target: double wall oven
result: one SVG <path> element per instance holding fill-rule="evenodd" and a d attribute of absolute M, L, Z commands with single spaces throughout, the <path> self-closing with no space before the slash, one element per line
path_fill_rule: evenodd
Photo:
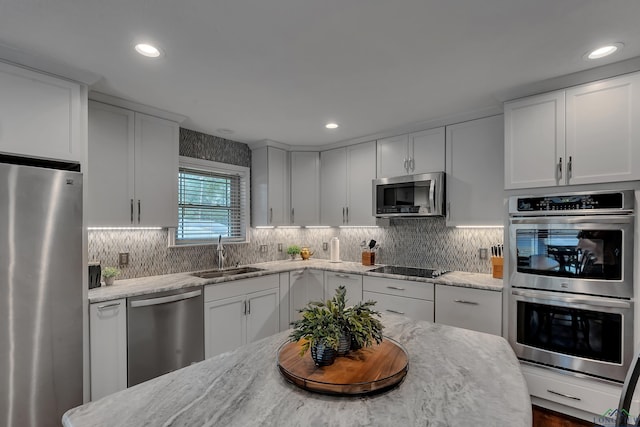
<path fill-rule="evenodd" d="M 520 359 L 565 370 L 569 372 L 623 382 L 633 354 L 633 337 L 634 191 L 580 193 L 548 196 L 512 197 L 509 201 L 510 224 L 509 231 L 510 310 L 509 341 Z"/>

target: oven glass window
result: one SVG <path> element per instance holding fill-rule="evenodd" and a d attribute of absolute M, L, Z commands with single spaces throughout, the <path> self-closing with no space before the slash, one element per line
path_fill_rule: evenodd
<path fill-rule="evenodd" d="M 517 229 L 516 234 L 517 256 L 517 268 L 518 272 L 550 276 L 591 279 L 622 280 L 622 252 L 623 230 L 587 230 L 565 229 Z"/>
<path fill-rule="evenodd" d="M 517 341 L 522 344 L 537 348 L 564 354 L 613 363 L 622 363 L 622 314 L 608 313 L 519 301 L 517 309 Z"/>

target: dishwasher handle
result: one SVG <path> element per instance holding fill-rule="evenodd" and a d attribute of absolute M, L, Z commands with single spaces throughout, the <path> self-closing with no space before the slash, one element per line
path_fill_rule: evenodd
<path fill-rule="evenodd" d="M 166 303 L 179 301 L 189 299 L 200 296 L 202 292 L 201 290 L 197 290 L 189 292 L 183 293 L 161 297 L 139 300 L 131 301 L 130 305 L 132 308 L 163 304 Z"/>

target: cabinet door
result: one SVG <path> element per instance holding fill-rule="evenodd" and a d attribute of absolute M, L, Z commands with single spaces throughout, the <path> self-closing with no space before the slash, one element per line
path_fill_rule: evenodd
<path fill-rule="evenodd" d="M 442 285 L 436 285 L 435 294 L 435 322 L 496 335 L 502 335 L 502 296 L 501 292 Z"/>
<path fill-rule="evenodd" d="M 245 295 L 237 296 L 213 301 L 205 302 L 204 309 L 205 333 L 205 358 L 209 358 L 222 353 L 236 349 L 246 343 L 246 336 Z"/>
<path fill-rule="evenodd" d="M 305 307 L 311 301 L 324 301 L 324 282 L 323 271 L 306 269 L 308 270 L 302 270 L 290 272 L 290 322 L 301 319 L 299 310 Z"/>
<path fill-rule="evenodd" d="M 393 177 L 409 174 L 409 156 L 408 152 L 409 138 L 407 134 L 398 136 L 387 138 L 377 140 L 377 178 Z"/>
<path fill-rule="evenodd" d="M 322 225 L 338 226 L 343 225 L 346 221 L 346 195 L 347 169 L 346 150 L 343 148 L 320 152 L 321 166 L 320 172 L 321 188 L 321 217 L 320 217 Z"/>
<path fill-rule="evenodd" d="M 325 294 L 327 299 L 333 298 L 335 296 L 337 288 L 340 286 L 345 286 L 346 292 L 347 306 L 356 304 L 362 301 L 363 283 L 363 279 L 361 275 L 355 274 L 349 274 L 330 272 L 325 272 L 324 278 L 325 280 Z"/>
<path fill-rule="evenodd" d="M 373 193 L 372 182 L 376 177 L 376 147 L 375 142 L 371 142 L 354 145 L 347 148 L 348 168 L 348 175 L 346 184 L 348 191 L 348 201 L 346 209 L 346 224 L 351 225 L 376 225 L 376 220 L 373 214 Z"/>
<path fill-rule="evenodd" d="M 382 294 L 368 291 L 363 291 L 363 300 L 366 301 L 372 300 L 378 303 L 373 307 L 382 313 L 391 313 L 403 315 L 412 319 L 421 320 L 433 321 L 434 317 L 434 305 L 433 301 L 410 298 L 393 295 Z"/>
<path fill-rule="evenodd" d="M 127 388 L 127 340 L 126 303 L 125 299 L 90 304 L 90 317 L 89 321 L 90 335 L 91 396 L 91 400 L 96 400 L 107 395 Z"/>
<path fill-rule="evenodd" d="M 635 180 L 640 179 L 640 112 L 640 73 L 625 76 L 576 87 L 566 91 L 566 118 L 567 122 L 566 137 L 568 164 L 567 176 L 569 184 L 583 184 Z"/>
<path fill-rule="evenodd" d="M 279 289 L 275 288 L 254 293 L 247 295 L 246 324 L 247 330 L 246 335 L 247 339 L 246 343 L 250 343 L 255 341 L 275 334 L 279 332 L 279 313 L 278 309 L 279 295 Z"/>
<path fill-rule="evenodd" d="M 505 188 L 510 189 L 554 186 L 563 181 L 566 175 L 566 157 L 564 152 L 565 142 L 565 96 L 563 91 L 546 94 L 506 103 L 504 104 L 505 124 Z"/>
<path fill-rule="evenodd" d="M 320 192 L 320 161 L 318 152 L 291 152 L 291 224 L 298 225 L 316 225 L 320 224 L 320 212 L 319 208 Z"/>
<path fill-rule="evenodd" d="M 447 177 L 446 187 L 447 207 L 446 226 L 465 225 L 503 225 L 504 194 L 504 125 L 503 116 L 500 115 L 463 123 L 447 127 L 447 136 L 446 151 L 447 165 L 446 169 Z"/>
<path fill-rule="evenodd" d="M 409 134 L 409 150 L 410 156 L 408 166 L 410 174 L 416 174 L 436 172 L 440 172 L 445 170 L 445 128 L 442 127 Z"/>
<path fill-rule="evenodd" d="M 287 152 L 283 150 L 271 147 L 267 147 L 268 167 L 268 224 L 276 226 L 281 225 L 285 225 L 289 223 L 289 188 Z"/>
<path fill-rule="evenodd" d="M 179 136 L 179 129 L 177 123 L 136 112 L 135 135 L 135 180 L 134 221 L 137 225 L 171 227 L 177 227 L 178 156 Z"/>
<path fill-rule="evenodd" d="M 0 136 L 0 152 L 41 158 L 56 159 L 79 162 L 83 159 L 85 138 L 81 132 L 86 122 L 82 114 L 81 101 L 81 86 L 76 83 L 0 62 Z"/>
<path fill-rule="evenodd" d="M 134 212 L 133 208 L 134 192 L 134 112 L 93 101 L 89 103 L 88 128 L 88 152 L 87 185 L 88 208 L 87 219 L 89 226 L 130 226 L 134 224 Z"/>

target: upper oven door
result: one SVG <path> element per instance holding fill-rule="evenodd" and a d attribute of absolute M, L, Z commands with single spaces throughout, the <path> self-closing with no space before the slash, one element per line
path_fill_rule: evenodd
<path fill-rule="evenodd" d="M 616 297 L 629 298 L 633 297 L 633 215 L 602 216 L 533 217 L 511 218 L 510 231 L 510 282 L 513 287 L 521 287 Z"/>

